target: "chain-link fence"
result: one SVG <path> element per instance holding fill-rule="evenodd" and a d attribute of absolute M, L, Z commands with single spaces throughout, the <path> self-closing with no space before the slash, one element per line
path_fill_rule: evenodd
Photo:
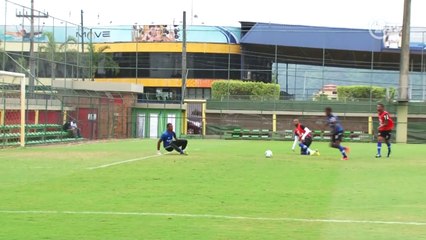
<path fill-rule="evenodd" d="M 82 140 L 90 140 L 116 138 L 127 138 L 132 137 L 131 131 L 132 127 L 131 115 L 131 111 L 136 99 L 133 95 L 129 94 L 125 95 L 111 93 L 107 94 L 103 93 L 75 92 L 71 96 L 68 89 L 52 88 L 49 91 L 45 90 L 38 90 L 34 91 L 31 96 L 25 100 L 25 144 L 49 143 Z M 21 113 L 21 102 L 19 85 L 2 83 L 1 88 L 0 110 L 1 118 L 0 127 L 1 131 L 0 138 L 2 141 L 2 146 L 12 146 L 20 144 Z M 66 125 L 71 123 L 75 126 Z M 27 91 L 26 95 L 31 95 Z"/>
<path fill-rule="evenodd" d="M 377 132 L 378 122 L 376 108 L 378 101 L 371 101 L 367 99 L 359 99 L 352 101 L 340 101 L 336 100 L 332 101 L 299 101 L 295 100 L 257 101 L 250 100 L 249 96 L 238 96 L 224 99 L 207 101 L 207 133 L 223 136 L 231 134 L 235 129 L 239 130 L 244 129 L 248 132 L 269 131 L 278 133 L 287 138 L 292 134 L 293 125 L 292 120 L 296 118 L 320 135 L 328 131 L 324 114 L 325 107 L 331 107 L 338 116 L 349 136 L 355 137 L 359 141 L 359 135 L 363 135 L 366 141 L 373 141 Z M 426 128 L 424 124 L 425 120 L 426 104 L 421 102 L 417 103 L 409 103 L 408 134 L 408 141 L 411 143 L 426 143 Z M 385 104 L 386 108 L 397 124 L 397 103 L 393 101 L 389 102 L 379 101 Z M 255 140 L 257 134 L 253 134 Z"/>
<path fill-rule="evenodd" d="M 35 143 L 67 138 L 61 132 L 68 121 L 77 125 L 78 131 L 73 131 L 71 135 L 88 139 L 97 139 L 139 137 L 158 137 L 167 122 L 174 122 L 179 133 L 200 136 L 204 135 L 225 136 L 231 134 L 236 129 L 252 132 L 251 136 L 259 136 L 258 131 L 278 134 L 278 138 L 287 137 L 292 128 L 291 122 L 292 118 L 299 118 L 315 131 L 320 131 L 322 136 L 325 131 L 323 109 L 329 105 L 338 113 L 346 129 L 352 132 L 374 133 L 376 119 L 371 123 L 369 117 L 374 116 L 377 102 L 383 102 L 395 118 L 397 105 L 391 100 L 374 99 L 373 94 L 367 99 L 354 99 L 347 101 L 337 98 L 337 85 L 351 85 L 380 86 L 398 91 L 398 76 L 396 54 L 386 61 L 373 52 L 364 54 L 356 53 L 349 57 L 342 53 L 325 49 L 318 49 L 316 56 L 299 57 L 300 52 L 283 52 L 275 45 L 275 53 L 236 44 L 241 37 L 238 27 L 230 36 L 238 36 L 219 52 L 201 52 L 188 52 L 188 87 L 182 92 L 181 79 L 181 53 L 161 47 L 154 51 L 141 50 L 152 31 L 159 31 L 178 42 L 182 32 L 177 25 L 171 28 L 158 25 L 140 25 L 97 27 L 85 27 L 36 10 L 34 26 L 26 16 L 32 9 L 10 1 L 5 1 L 4 18 L 0 40 L 0 65 L 2 70 L 25 73 L 29 80 L 25 106 L 27 139 Z M 210 87 L 211 82 L 218 79 L 241 79 L 249 81 L 262 81 L 279 83 L 282 91 L 278 101 L 272 101 L 256 96 L 230 96 L 225 99 L 210 99 L 212 95 Z M 16 139 L 3 141 L 4 145 L 17 142 L 18 131 L 16 127 L 20 120 L 19 84 L 12 82 L 2 82 L 2 113 L 3 139 Z M 144 92 L 102 91 L 74 89 L 69 82 L 95 79 L 101 83 L 118 82 L 146 84 Z M 413 58 L 410 76 L 410 95 L 413 100 L 424 101 L 426 97 L 424 50 Z M 409 103 L 409 137 L 411 142 L 426 142 L 425 131 L 423 125 L 426 108 L 425 103 Z M 190 35 L 208 35 L 212 30 L 205 26 L 191 28 Z M 183 103 L 182 98 L 183 93 L 186 99 L 207 99 L 207 103 Z M 40 136 L 40 132 L 56 132 L 48 136 Z M 129 45 L 120 46 L 123 42 L 134 43 L 129 51 Z M 61 81 L 65 84 L 62 88 L 57 83 Z M 111 34 L 117 34 L 118 38 L 111 38 Z M 323 96 L 329 90 L 329 96 Z"/>

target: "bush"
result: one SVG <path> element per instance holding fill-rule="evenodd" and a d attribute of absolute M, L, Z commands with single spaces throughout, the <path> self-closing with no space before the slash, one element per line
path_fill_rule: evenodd
<path fill-rule="evenodd" d="M 220 99 L 232 96 L 248 96 L 252 100 L 278 100 L 280 95 L 280 87 L 278 84 L 274 84 L 259 82 L 246 82 L 239 80 L 221 80 L 213 82 L 212 87 L 212 99 Z"/>
<path fill-rule="evenodd" d="M 319 94 L 315 96 L 314 99 L 316 101 L 324 102 L 325 101 L 330 101 L 328 95 L 326 94 Z"/>
<path fill-rule="evenodd" d="M 387 89 L 388 88 L 372 86 L 374 87 L 368 86 L 338 86 L 337 89 L 338 99 L 341 100 L 346 100 L 350 101 L 366 99 L 381 100 L 389 100 L 387 101 L 394 99 L 395 95 L 395 89 L 390 87 L 387 91 Z"/>

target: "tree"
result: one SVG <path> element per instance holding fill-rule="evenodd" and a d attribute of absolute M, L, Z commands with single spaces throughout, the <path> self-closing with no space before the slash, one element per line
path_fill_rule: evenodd
<path fill-rule="evenodd" d="M 113 56 L 104 52 L 109 49 L 110 49 L 110 46 L 106 45 L 105 46 L 97 47 L 92 43 L 89 43 L 87 49 L 88 49 L 89 59 L 87 62 L 91 63 L 90 77 L 93 81 L 97 71 L 102 68 L 106 70 L 107 71 L 111 71 L 116 76 L 119 72 L 119 67 L 118 63 L 114 61 Z"/>
<path fill-rule="evenodd" d="M 61 44 L 57 44 L 55 40 L 54 34 L 51 32 L 46 32 L 42 34 L 49 40 L 45 43 L 45 44 L 39 47 L 39 51 L 43 53 L 44 53 L 44 57 L 50 62 L 51 70 L 51 79 L 54 80 L 56 76 L 57 64 L 57 63 L 61 62 L 65 59 L 64 58 L 63 54 L 60 54 L 67 50 L 67 45 L 70 44 L 74 44 L 77 42 L 75 38 L 71 37 L 68 37 L 68 38 L 65 42 Z"/>
<path fill-rule="evenodd" d="M 8 57 L 5 51 L 2 47 L 2 42 L 0 39 L 0 69 L 5 70 L 6 70 L 6 66 L 8 62 Z"/>
<path fill-rule="evenodd" d="M 9 54 L 7 52 L 2 46 L 2 42 L 0 39 L 0 69 L 6 71 L 14 71 L 20 73 L 27 73 L 28 67 L 28 62 L 22 53 L 18 58 L 14 58 Z"/>
<path fill-rule="evenodd" d="M 24 56 L 20 56 L 16 61 L 17 67 L 16 65 L 15 72 L 22 73 L 27 73 L 29 65 L 28 66 L 28 62 Z"/>

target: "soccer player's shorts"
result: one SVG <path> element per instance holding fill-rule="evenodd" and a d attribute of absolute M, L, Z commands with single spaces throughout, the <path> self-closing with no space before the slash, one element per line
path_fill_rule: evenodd
<path fill-rule="evenodd" d="M 312 142 L 312 138 L 311 137 L 307 137 L 301 142 L 308 147 L 310 146 Z"/>
<path fill-rule="evenodd" d="M 301 142 L 309 148 L 312 142 L 312 138 L 311 137 L 307 137 Z M 301 154 L 304 155 L 308 155 L 307 150 L 308 149 L 305 149 L 301 148 Z"/>
<path fill-rule="evenodd" d="M 338 131 L 340 132 L 333 132 L 331 138 L 331 142 L 334 143 L 338 141 L 340 141 L 341 142 L 343 138 L 343 131 Z"/>
<path fill-rule="evenodd" d="M 379 131 L 379 134 L 378 135 L 386 139 L 386 140 L 390 140 L 391 138 L 391 132 L 390 130 L 387 130 L 383 131 Z"/>

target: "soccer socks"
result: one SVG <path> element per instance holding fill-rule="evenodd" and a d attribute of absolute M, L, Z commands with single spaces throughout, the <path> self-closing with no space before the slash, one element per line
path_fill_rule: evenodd
<path fill-rule="evenodd" d="M 302 149 L 302 155 L 309 155 L 309 148 L 305 145 L 303 143 L 299 143 L 299 145 Z"/>
<path fill-rule="evenodd" d="M 340 151 L 344 159 L 347 160 L 347 157 L 346 148 L 340 145 L 336 145 L 334 142 L 331 146 L 331 147 L 336 148 Z"/>
<path fill-rule="evenodd" d="M 382 142 L 378 142 L 377 145 L 377 152 L 378 152 L 376 156 L 376 158 L 380 158 L 381 156 L 381 154 Z M 386 142 L 387 147 L 388 149 L 387 153 L 387 157 L 390 157 L 391 153 L 391 144 L 390 142 Z"/>
<path fill-rule="evenodd" d="M 302 149 L 303 152 L 302 155 L 310 155 L 311 153 L 315 153 L 315 151 L 311 150 L 309 147 L 302 143 L 299 143 L 299 145 Z"/>
<path fill-rule="evenodd" d="M 338 148 L 340 152 L 341 152 L 343 157 L 347 157 L 345 150 L 345 148 L 339 145 Z"/>
<path fill-rule="evenodd" d="M 377 145 L 377 155 L 380 156 L 381 154 L 382 142 L 378 142 Z"/>
<path fill-rule="evenodd" d="M 391 143 L 389 143 L 391 142 L 387 143 L 388 151 L 387 157 L 389 157 L 391 153 Z"/>

